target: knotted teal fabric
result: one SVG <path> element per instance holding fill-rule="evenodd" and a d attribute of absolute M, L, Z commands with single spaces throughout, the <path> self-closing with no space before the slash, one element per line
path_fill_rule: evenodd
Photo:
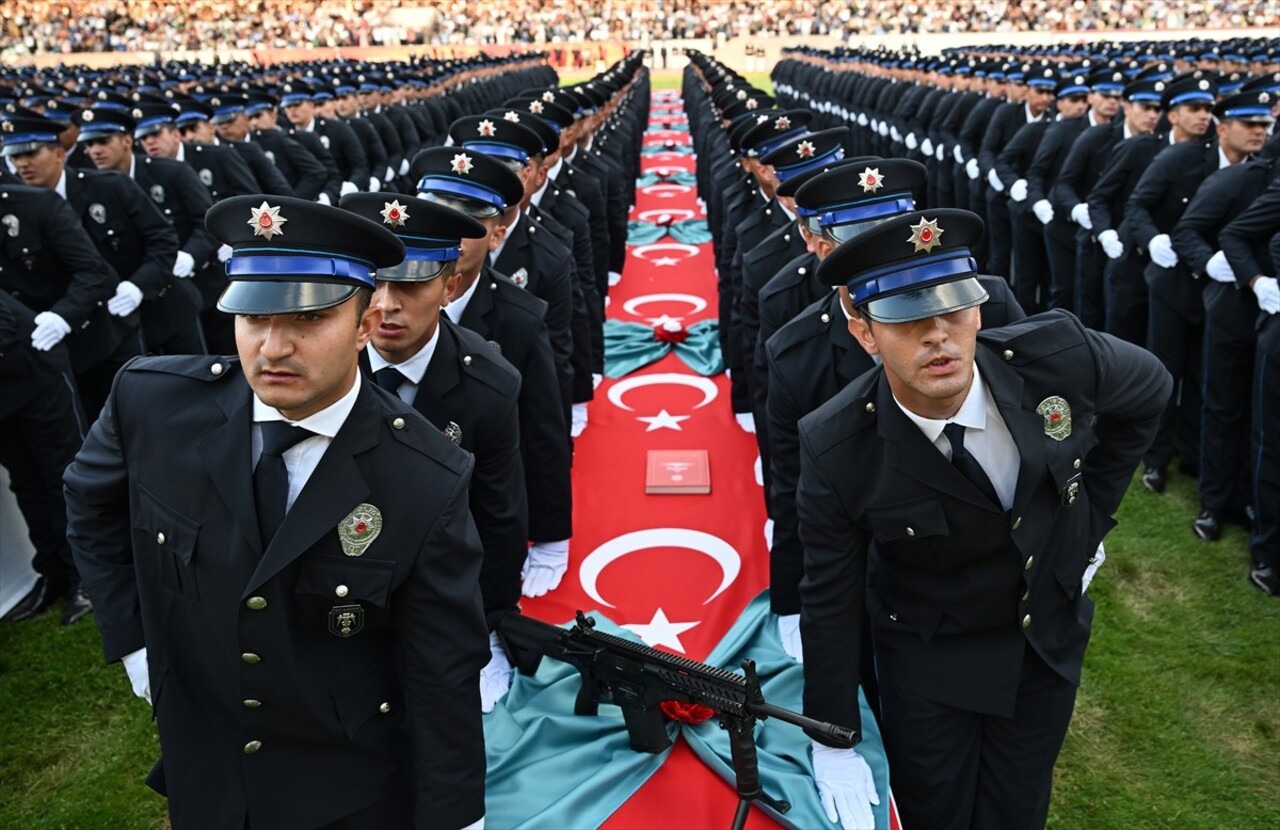
<path fill-rule="evenodd" d="M 605 350 L 604 375 L 612 379 L 618 379 L 658 360 L 674 349 L 677 356 L 695 372 L 704 376 L 717 375 L 725 369 L 719 345 L 717 320 L 704 320 L 689 327 L 687 340 L 676 344 L 660 342 L 655 337 L 654 328 L 648 325 L 610 320 L 604 322 L 604 340 Z"/>
<path fill-rule="evenodd" d="M 712 241 L 707 219 L 688 219 L 666 224 L 634 220 L 628 222 L 627 244 L 634 245 L 652 244 L 669 234 L 672 238 L 681 243 L 697 245 Z"/>
<path fill-rule="evenodd" d="M 646 173 L 637 179 L 637 187 L 641 188 L 657 184 L 673 184 L 696 185 L 696 174 L 685 171 L 680 171 L 669 175 L 660 175 L 652 172 Z"/>
<path fill-rule="evenodd" d="M 634 220 L 628 221 L 627 244 L 632 245 L 640 245 L 653 243 L 667 235 L 667 227 L 656 223 Z"/>
<path fill-rule="evenodd" d="M 694 152 L 693 147 L 688 145 L 679 145 L 669 148 L 661 144 L 645 145 L 642 150 L 642 155 L 649 156 L 667 153 L 682 155 L 692 155 Z"/>

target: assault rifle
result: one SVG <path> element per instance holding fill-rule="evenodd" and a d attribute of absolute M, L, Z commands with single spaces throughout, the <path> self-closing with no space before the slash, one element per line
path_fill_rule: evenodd
<path fill-rule="evenodd" d="M 744 826 L 751 801 L 758 800 L 781 813 L 789 811 L 791 804 L 762 792 L 754 734 L 755 721 L 773 717 L 845 746 L 853 746 L 859 739 L 856 731 L 814 719 L 765 702 L 753 660 L 744 660 L 742 675 L 663 652 L 638 643 L 595 630 L 595 620 L 578 611 L 575 624 L 566 630 L 516 613 L 506 615 L 499 626 L 515 666 L 524 674 L 534 674 L 543 655 L 575 665 L 583 679 L 573 710 L 578 715 L 596 715 L 601 700 L 621 707 L 632 747 L 637 752 L 658 753 L 671 746 L 660 707 L 663 700 L 697 704 L 715 711 L 720 726 L 728 732 L 739 803 L 732 827 L 737 830 Z"/>

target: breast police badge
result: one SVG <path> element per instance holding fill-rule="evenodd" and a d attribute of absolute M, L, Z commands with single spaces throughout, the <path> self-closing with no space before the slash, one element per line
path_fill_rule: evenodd
<path fill-rule="evenodd" d="M 1044 417 L 1044 430 L 1046 435 L 1060 442 L 1070 436 L 1072 427 L 1072 419 L 1070 406 L 1066 400 L 1059 396 L 1050 396 L 1042 401 L 1037 407 L 1036 412 Z"/>
<path fill-rule="evenodd" d="M 363 554 L 377 537 L 382 529 L 383 521 L 380 510 L 371 504 L 363 503 L 354 508 L 339 524 L 337 530 L 343 551 L 347 556 L 357 557 Z"/>

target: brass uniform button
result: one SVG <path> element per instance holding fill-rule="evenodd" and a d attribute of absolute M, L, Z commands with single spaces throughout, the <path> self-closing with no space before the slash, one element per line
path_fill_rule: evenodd
<path fill-rule="evenodd" d="M 829 314 L 824 312 L 821 316 L 820 319 L 824 324 L 829 323 L 831 318 Z"/>
<path fill-rule="evenodd" d="M 255 596 L 250 598 L 246 601 L 246 605 L 250 610 L 259 611 L 265 609 L 268 604 L 266 599 L 260 596 Z"/>
<path fill-rule="evenodd" d="M 1012 530 L 1018 530 L 1020 527 L 1022 521 L 1022 517 L 1018 515 L 1015 519 L 1012 525 Z"/>
<path fill-rule="evenodd" d="M 1028 556 L 1023 569 L 1028 571 L 1032 569 L 1034 561 L 1034 556 Z"/>
<path fill-rule="evenodd" d="M 1021 626 L 1024 630 L 1031 626 L 1031 615 L 1029 614 L 1023 617 L 1021 621 Z"/>
<path fill-rule="evenodd" d="M 1073 462 L 1073 469 L 1078 470 L 1081 468 L 1082 463 L 1080 458 L 1076 458 Z"/>
<path fill-rule="evenodd" d="M 906 533 L 908 537 L 915 537 L 915 532 L 912 527 L 906 527 Z"/>
<path fill-rule="evenodd" d="M 349 592 L 348 586 L 339 584 L 335 589 L 335 593 L 337 597 L 342 598 L 347 596 Z"/>
<path fill-rule="evenodd" d="M 462 361 L 464 366 L 470 366 L 472 362 L 472 357 L 469 355 L 464 356 Z"/>
<path fill-rule="evenodd" d="M 869 413 L 874 413 L 876 410 L 876 406 L 874 402 L 868 402 L 865 406 L 865 411 Z"/>
<path fill-rule="evenodd" d="M 250 652 L 246 652 L 241 655 L 242 661 L 248 664 L 257 664 L 261 661 L 261 657 L 258 654 Z"/>
<path fill-rule="evenodd" d="M 252 709 L 258 708 L 262 705 L 260 700 L 252 699 L 244 699 L 243 702 L 244 707 Z"/>
<path fill-rule="evenodd" d="M 243 750 L 246 755 L 250 755 L 259 751 L 262 745 L 261 741 L 255 740 L 251 740 L 245 744 Z"/>
<path fill-rule="evenodd" d="M 166 540 L 166 535 L 162 532 L 158 532 L 156 537 L 157 543 L 163 545 Z"/>
<path fill-rule="evenodd" d="M 391 712 L 391 706 L 389 702 L 382 702 L 379 707 L 379 712 L 385 714 Z"/>
<path fill-rule="evenodd" d="M 223 371 L 223 365 L 220 363 L 213 363 L 210 368 L 211 373 L 216 376 L 220 375 Z"/>
<path fill-rule="evenodd" d="M 398 417 L 393 420 L 392 425 L 394 429 L 399 430 L 403 430 L 405 426 L 405 421 L 402 417 Z"/>
<path fill-rule="evenodd" d="M 1007 361 L 1012 359 L 1015 353 L 1011 350 L 1003 350 L 1003 358 Z"/>

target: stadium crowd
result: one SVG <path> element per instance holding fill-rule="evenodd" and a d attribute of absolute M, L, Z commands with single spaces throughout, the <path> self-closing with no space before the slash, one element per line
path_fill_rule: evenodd
<path fill-rule="evenodd" d="M 927 0 L 786 0 L 768 3 L 667 0 L 570 2 L 566 0 L 497 0 L 403 3 L 399 0 L 195 0 L 186 4 L 157 0 L 16 0 L 7 3 L 0 40 L 0 54 L 199 50 L 217 45 L 240 49 L 267 47 L 349 47 L 379 45 L 544 44 L 567 41 L 733 38 L 738 37 L 836 35 L 843 39 L 880 34 L 1212 28 L 1278 25 L 1280 5 L 1276 0 L 1174 3 L 1163 0 L 1031 0 L 1022 4 L 995 0 L 966 0 L 954 3 Z"/>

